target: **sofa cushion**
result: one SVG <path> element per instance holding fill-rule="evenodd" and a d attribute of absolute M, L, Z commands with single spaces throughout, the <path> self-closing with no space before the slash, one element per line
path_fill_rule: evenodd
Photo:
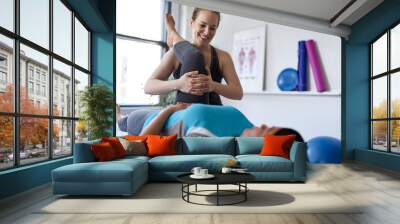
<path fill-rule="evenodd" d="M 253 154 L 259 154 L 263 146 L 264 142 L 264 138 L 262 137 L 237 137 L 236 140 L 237 142 L 236 155 Z"/>
<path fill-rule="evenodd" d="M 52 171 L 53 177 L 53 181 L 62 182 L 127 182 L 132 181 L 133 172 L 137 172 L 142 171 L 144 166 L 147 166 L 146 162 L 138 159 L 130 159 L 130 161 L 126 160 L 119 160 L 104 162 L 79 163 L 67 165 L 56 169 Z M 147 175 L 144 171 L 142 175 Z"/>
<path fill-rule="evenodd" d="M 164 156 L 154 157 L 149 160 L 149 170 L 153 172 L 156 171 L 171 172 L 169 171 L 180 172 L 191 172 L 192 167 L 202 167 L 208 169 L 212 172 L 218 171 L 226 164 L 229 159 L 236 159 L 230 155 L 221 155 L 209 154 L 207 155 L 184 155 Z"/>
<path fill-rule="evenodd" d="M 282 157 L 272 156 L 249 155 L 239 155 L 235 157 L 238 161 L 241 168 L 247 168 L 249 172 L 292 172 L 293 170 L 293 165 L 292 161 L 289 160 Z"/>
<path fill-rule="evenodd" d="M 211 154 L 219 154 L 234 155 L 235 151 L 235 143 L 233 137 L 183 137 L 178 143 L 178 154 L 192 155 Z"/>

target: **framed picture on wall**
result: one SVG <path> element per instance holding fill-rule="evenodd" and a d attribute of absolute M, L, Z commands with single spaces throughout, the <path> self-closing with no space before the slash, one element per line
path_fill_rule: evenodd
<path fill-rule="evenodd" d="M 265 62 L 266 48 L 266 26 L 264 26 L 255 28 L 234 33 L 233 44 L 233 53 L 232 55 L 236 71 L 237 72 L 243 88 L 244 93 L 259 92 L 265 90 L 265 68 L 266 60 Z"/>

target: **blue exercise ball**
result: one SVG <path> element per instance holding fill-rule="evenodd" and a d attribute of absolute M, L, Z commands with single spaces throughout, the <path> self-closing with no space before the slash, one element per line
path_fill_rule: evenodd
<path fill-rule="evenodd" d="M 319 136 L 321 137 L 317 137 L 310 139 L 307 143 L 308 148 L 307 151 L 308 161 L 311 163 L 341 163 L 341 144 L 340 140 L 332 137 L 326 136 Z"/>
<path fill-rule="evenodd" d="M 290 91 L 295 90 L 299 82 L 297 70 L 296 70 L 292 68 L 287 68 L 280 72 L 280 73 L 277 80 L 277 84 L 280 90 L 285 91 Z"/>

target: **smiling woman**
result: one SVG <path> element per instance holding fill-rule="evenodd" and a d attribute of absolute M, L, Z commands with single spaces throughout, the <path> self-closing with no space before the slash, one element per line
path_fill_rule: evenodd
<path fill-rule="evenodd" d="M 230 99 L 241 99 L 243 95 L 242 89 L 230 55 L 224 51 L 213 47 L 210 43 L 213 39 L 216 33 L 220 20 L 220 14 L 219 12 L 198 8 L 194 8 L 189 24 L 191 31 L 191 44 L 186 44 L 182 46 L 185 42 L 175 30 L 175 24 L 173 19 L 167 17 L 168 36 L 179 36 L 181 40 L 179 43 L 174 43 L 173 47 L 165 54 L 159 65 L 155 70 L 150 78 L 147 82 L 145 88 L 146 93 L 151 94 L 168 94 L 166 93 L 177 91 L 176 102 L 193 103 L 200 103 L 222 105 L 220 95 Z M 169 75 L 174 74 L 174 80 L 169 80 Z M 223 78 L 227 84 L 221 83 Z"/>

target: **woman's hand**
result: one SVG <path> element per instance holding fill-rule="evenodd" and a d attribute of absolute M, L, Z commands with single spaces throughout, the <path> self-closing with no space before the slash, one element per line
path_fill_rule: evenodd
<path fill-rule="evenodd" d="M 207 75 L 203 74 L 199 74 L 198 71 L 191 71 L 193 72 L 188 72 L 183 75 L 179 78 L 179 90 L 183 92 L 195 95 L 202 95 L 207 92 L 210 92 L 211 87 L 210 83 L 212 83 L 212 82 L 211 78 Z"/>
<path fill-rule="evenodd" d="M 191 105 L 192 104 L 186 103 L 178 103 L 176 104 L 167 106 L 165 109 L 166 110 L 170 112 L 171 113 L 173 113 L 177 111 L 185 109 Z"/>

